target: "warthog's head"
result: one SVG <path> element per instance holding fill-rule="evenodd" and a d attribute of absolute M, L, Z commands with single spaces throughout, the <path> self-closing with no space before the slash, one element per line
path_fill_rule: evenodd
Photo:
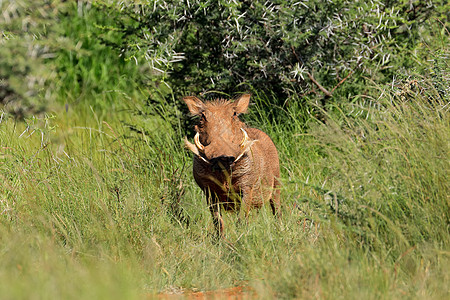
<path fill-rule="evenodd" d="M 250 95 L 247 94 L 234 101 L 220 100 L 205 102 L 195 97 L 187 97 L 183 98 L 188 107 L 191 114 L 200 117 L 198 125 L 195 126 L 196 134 L 194 139 L 195 145 L 185 140 L 186 147 L 205 162 L 211 165 L 213 169 L 230 168 L 246 153 L 251 146 L 252 142 L 249 138 L 245 129 L 245 124 L 239 119 L 238 115 L 242 113 L 246 113 L 249 103 Z"/>

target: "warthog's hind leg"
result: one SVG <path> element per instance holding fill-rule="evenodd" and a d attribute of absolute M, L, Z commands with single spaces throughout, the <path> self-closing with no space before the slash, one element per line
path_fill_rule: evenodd
<path fill-rule="evenodd" d="M 281 213 L 280 190 L 280 183 L 278 179 L 276 178 L 275 177 L 274 184 L 274 188 L 272 192 L 272 196 L 270 199 L 270 203 L 274 216 L 281 217 Z"/>

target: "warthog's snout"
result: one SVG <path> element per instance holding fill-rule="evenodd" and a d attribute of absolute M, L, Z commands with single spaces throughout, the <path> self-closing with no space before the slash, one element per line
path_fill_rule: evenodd
<path fill-rule="evenodd" d="M 205 102 L 195 97 L 185 97 L 184 100 L 192 114 L 199 117 L 199 123 L 195 127 L 196 133 L 193 145 L 185 138 L 185 146 L 194 153 L 193 174 L 196 181 L 206 195 L 209 208 L 213 218 L 214 224 L 219 233 L 223 235 L 224 226 L 221 214 L 221 209 L 236 211 L 242 207 L 246 216 L 251 208 L 260 208 L 265 201 L 269 201 L 274 214 L 279 214 L 280 208 L 279 173 L 279 162 L 277 150 L 270 138 L 263 132 L 257 129 L 248 127 L 239 118 L 239 114 L 246 113 L 249 105 L 250 95 L 244 95 L 235 101 L 221 100 Z"/>
<path fill-rule="evenodd" d="M 211 159 L 210 160 L 212 169 L 215 171 L 223 170 L 227 170 L 232 168 L 235 160 L 236 158 L 233 156 L 222 156 Z"/>

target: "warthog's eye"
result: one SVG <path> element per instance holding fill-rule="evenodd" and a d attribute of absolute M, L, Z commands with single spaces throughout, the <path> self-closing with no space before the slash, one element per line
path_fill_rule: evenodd
<path fill-rule="evenodd" d="M 206 118 L 204 114 L 202 112 L 199 123 L 199 127 L 204 127 L 204 125 L 206 122 Z"/>

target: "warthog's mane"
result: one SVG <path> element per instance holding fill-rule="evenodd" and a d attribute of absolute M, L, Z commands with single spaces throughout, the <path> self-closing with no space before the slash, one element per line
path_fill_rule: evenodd
<path fill-rule="evenodd" d="M 208 106 L 216 107 L 219 106 L 226 106 L 232 103 L 231 101 L 224 99 L 214 99 L 216 100 L 207 101 L 205 104 Z"/>

